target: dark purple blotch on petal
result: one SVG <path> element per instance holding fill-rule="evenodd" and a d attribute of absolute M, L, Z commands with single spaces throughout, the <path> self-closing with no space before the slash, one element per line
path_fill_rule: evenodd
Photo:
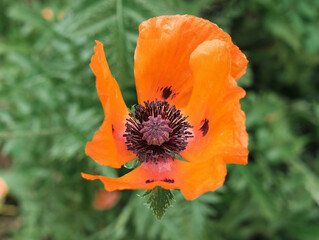
<path fill-rule="evenodd" d="M 202 127 L 201 125 L 200 131 L 202 131 L 202 135 L 204 136 L 208 133 L 209 127 L 209 120 L 207 119 L 205 119 L 201 121 Z"/>
<path fill-rule="evenodd" d="M 174 179 L 170 179 L 166 178 L 162 180 L 159 180 L 162 182 L 173 183 L 176 181 Z M 155 182 L 155 180 L 151 179 L 149 179 L 144 182 L 147 183 L 147 184 Z"/>
<path fill-rule="evenodd" d="M 173 91 L 172 90 L 171 86 L 169 87 L 165 87 L 162 91 L 162 95 L 163 99 L 167 100 L 171 95 Z"/>
<path fill-rule="evenodd" d="M 161 180 L 161 181 L 169 183 L 174 183 L 175 182 L 174 179 L 166 179 L 168 178 Z"/>

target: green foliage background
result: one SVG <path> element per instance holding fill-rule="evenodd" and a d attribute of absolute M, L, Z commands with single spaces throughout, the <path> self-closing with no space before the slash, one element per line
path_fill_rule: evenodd
<path fill-rule="evenodd" d="M 304 1 L 292 0 L 248 0 L 244 1 L 200 0 L 76 0 L 72 1 L 52 0 L 17 1 L 1 0 L 0 5 L 0 165 L 0 174 L 9 185 L 10 193 L 6 204 L 17 205 L 18 213 L 11 216 L 0 215 L 0 239 L 45 239 L 59 240 L 86 239 L 237 239 L 297 239 L 308 240 L 319 239 L 319 98 L 319 2 L 315 0 Z M 125 169 L 117 170 L 100 166 L 84 154 L 85 145 L 98 128 L 104 116 L 96 94 L 94 77 L 88 65 L 93 52 L 94 39 L 103 41 L 112 73 L 118 82 L 128 106 L 136 102 L 133 71 L 133 56 L 138 34 L 138 25 L 150 17 L 167 14 L 183 14 L 187 13 L 206 18 L 216 23 L 231 35 L 235 44 L 243 50 L 250 61 L 247 74 L 238 81 L 247 91 L 247 96 L 241 102 L 247 117 L 247 127 L 250 138 L 249 148 L 250 153 L 248 166 L 228 165 L 228 174 L 225 185 L 213 193 L 207 193 L 193 201 L 185 201 L 179 192 L 175 191 L 176 201 L 160 223 L 144 205 L 145 200 L 135 196 L 142 191 L 123 191 L 119 203 L 110 210 L 100 211 L 93 209 L 92 204 L 95 190 L 101 188 L 101 183 L 84 181 L 80 176 L 80 171 L 93 172 L 115 177 L 126 173 Z M 44 8 L 50 8 L 54 14 L 53 20 L 45 20 L 41 13 Z"/>

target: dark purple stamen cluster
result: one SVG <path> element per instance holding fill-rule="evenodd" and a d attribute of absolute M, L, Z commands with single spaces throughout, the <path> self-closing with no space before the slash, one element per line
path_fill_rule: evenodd
<path fill-rule="evenodd" d="M 187 130 L 193 127 L 186 121 L 187 117 L 183 117 L 180 110 L 177 110 L 175 106 L 171 106 L 165 101 L 157 101 L 145 102 L 145 106 L 139 105 L 135 106 L 135 114 L 130 113 L 126 123 L 126 130 L 124 136 L 126 139 L 126 145 L 128 149 L 132 151 L 138 156 L 140 161 L 158 161 L 159 158 L 166 159 L 170 158 L 173 159 L 175 155 L 186 148 L 187 144 L 187 139 L 193 137 L 191 132 Z"/>

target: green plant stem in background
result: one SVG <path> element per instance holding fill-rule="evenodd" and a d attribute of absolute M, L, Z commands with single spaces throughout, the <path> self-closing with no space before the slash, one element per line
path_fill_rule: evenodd
<path fill-rule="evenodd" d="M 65 132 L 64 130 L 59 128 L 60 129 L 50 129 L 33 131 L 29 131 L 11 132 L 0 132 L 0 140 L 6 140 L 12 138 L 24 138 L 43 137 L 47 137 L 47 136 L 60 134 Z"/>

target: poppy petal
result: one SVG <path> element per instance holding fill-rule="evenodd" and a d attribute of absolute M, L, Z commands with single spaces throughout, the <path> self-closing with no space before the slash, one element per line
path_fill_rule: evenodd
<path fill-rule="evenodd" d="M 226 166 L 220 158 L 216 157 L 215 159 L 206 159 L 194 164 L 188 162 L 176 161 L 176 169 L 178 169 L 176 175 L 182 179 L 182 182 L 179 187 L 183 194 L 187 200 L 192 200 L 196 198 L 202 194 L 209 191 L 215 191 L 219 187 L 223 185 L 227 173 Z"/>
<path fill-rule="evenodd" d="M 231 41 L 231 37 L 216 25 L 206 20 L 194 16 L 184 15 L 177 15 L 175 16 L 163 16 L 150 19 L 142 23 L 139 28 L 140 35 L 139 36 L 135 53 L 135 66 L 134 68 L 136 85 L 139 103 L 143 103 L 144 101 L 165 100 L 179 108 L 185 107 L 189 99 L 193 87 L 192 74 L 189 64 L 189 59 L 191 54 L 199 44 L 208 40 L 220 39 L 229 44 L 231 59 L 231 68 L 230 73 L 233 78 L 237 79 L 244 74 L 247 64 L 247 60 L 244 54 Z"/>
<path fill-rule="evenodd" d="M 229 46 L 226 42 L 218 40 L 212 40 L 200 44 L 190 57 L 190 65 L 192 70 L 194 83 L 193 91 L 189 102 L 184 111 L 185 115 L 189 116 L 189 123 L 194 126 L 193 130 L 194 138 L 189 140 L 186 150 L 180 154 L 188 161 L 197 161 L 202 158 L 207 158 L 218 155 L 223 157 L 224 162 L 229 163 L 239 163 L 246 164 L 248 152 L 247 148 L 248 138 L 245 126 L 245 116 L 240 107 L 239 100 L 245 96 L 245 91 L 237 85 L 231 74 L 231 60 L 232 55 Z"/>
<path fill-rule="evenodd" d="M 152 162 L 143 163 L 137 168 L 125 175 L 119 178 L 109 178 L 107 177 L 82 173 L 82 177 L 89 180 L 94 180 L 98 179 L 102 181 L 107 191 L 112 191 L 126 189 L 151 189 L 158 186 L 168 189 L 175 189 L 177 188 L 181 190 L 187 200 L 191 200 L 196 198 L 205 192 L 214 190 L 223 184 L 227 171 L 224 162 L 217 160 L 213 161 L 204 161 L 194 164 L 177 160 L 173 161 L 172 160 L 156 164 Z"/>
<path fill-rule="evenodd" d="M 94 49 L 95 53 L 91 60 L 90 66 L 96 77 L 96 82 L 97 92 L 105 113 L 105 118 L 102 125 L 91 141 L 86 145 L 86 154 L 90 156 L 101 165 L 109 166 L 117 168 L 136 157 L 132 152 L 127 150 L 125 144 L 125 140 L 123 136 L 125 129 L 125 122 L 129 112 L 123 99 L 118 85 L 116 81 L 112 76 L 104 54 L 103 45 L 100 41 L 96 41 L 96 45 Z"/>

